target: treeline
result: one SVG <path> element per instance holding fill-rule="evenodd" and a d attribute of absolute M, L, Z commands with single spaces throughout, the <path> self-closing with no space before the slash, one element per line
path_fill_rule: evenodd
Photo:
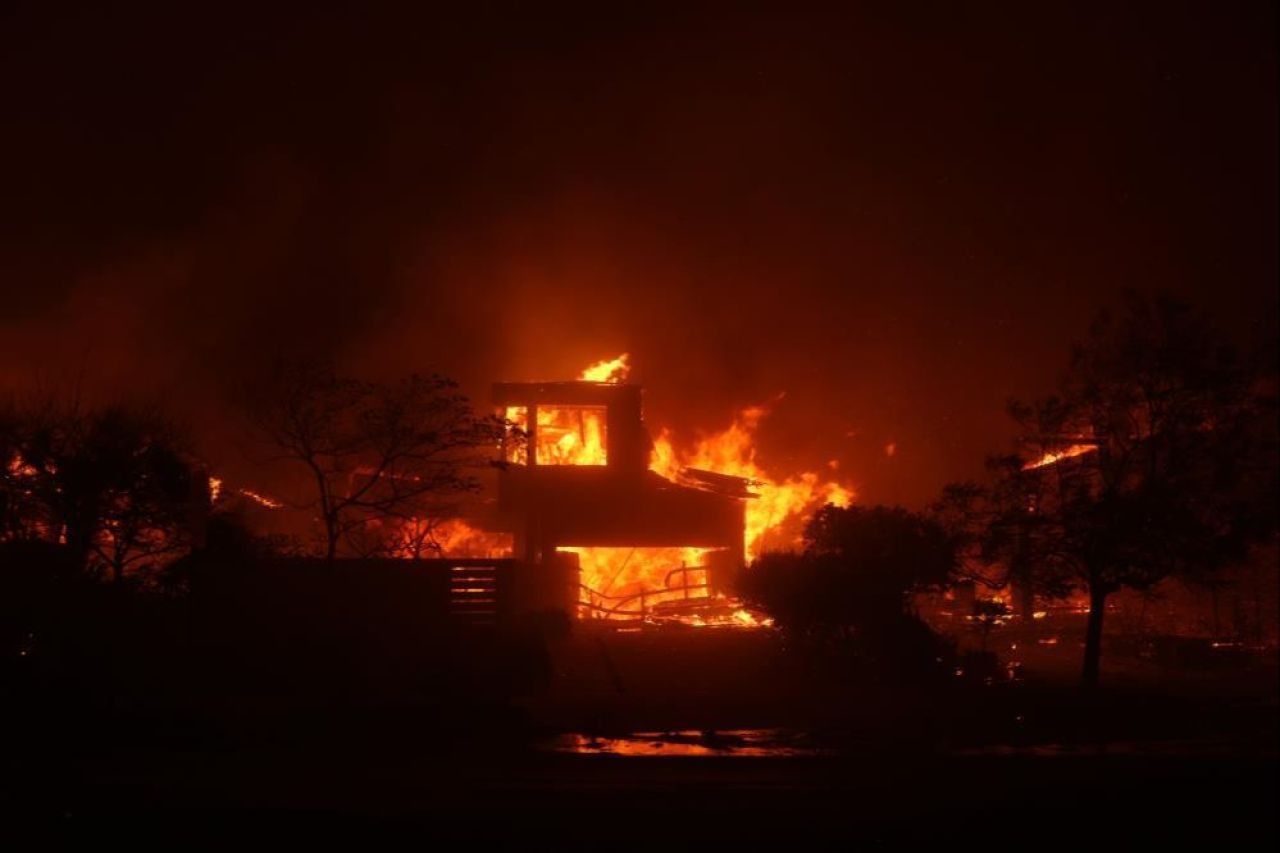
<path fill-rule="evenodd" d="M 51 397 L 0 403 L 0 544 L 57 545 L 63 552 L 59 559 L 71 571 L 121 582 L 127 575 L 161 566 L 190 549 L 201 511 L 208 505 L 207 480 L 182 432 L 157 410 L 117 405 L 97 407 Z"/>
<path fill-rule="evenodd" d="M 250 466 L 265 470 L 280 494 L 269 502 L 311 521 L 310 531 L 288 544 L 290 552 L 326 558 L 423 555 L 439 549 L 433 535 L 439 522 L 457 512 L 457 502 L 478 489 L 477 469 L 487 466 L 505 430 L 502 419 L 478 414 L 449 378 L 414 375 L 391 381 L 375 382 L 339 374 L 329 363 L 313 360 L 281 360 L 246 388 L 224 428 L 248 436 L 240 448 Z M 222 481 L 196 453 L 190 435 L 158 408 L 119 404 L 89 405 L 76 396 L 64 399 L 54 394 L 0 402 L 0 543 L 41 542 L 63 546 L 76 570 L 113 580 L 164 581 L 162 568 L 203 543 L 205 522 Z"/>
<path fill-rule="evenodd" d="M 825 509 L 812 518 L 800 553 L 766 555 L 742 575 L 742 591 L 795 637 L 853 642 L 863 655 L 889 662 L 904 648 L 927 669 L 946 659 L 946 648 L 912 612 L 915 595 L 959 582 L 976 582 L 994 591 L 1016 586 L 1048 601 L 1083 594 L 1090 604 L 1082 675 L 1087 683 L 1097 682 L 1107 601 L 1119 590 L 1145 590 L 1172 576 L 1212 584 L 1255 543 L 1274 539 L 1277 499 L 1276 365 L 1234 350 L 1201 314 L 1171 300 L 1128 295 L 1119 312 L 1100 314 L 1051 393 L 1009 406 L 1017 437 L 1011 450 L 989 458 L 985 480 L 950 485 L 925 514 L 886 508 Z M 271 560 L 271 546 L 227 515 L 209 513 L 209 477 L 184 434 L 157 410 L 42 399 L 0 404 L 0 589 L 5 660 L 25 665 L 69 636 L 87 646 L 146 620 L 74 613 L 75 607 L 141 607 L 169 613 L 198 602 L 193 581 L 200 573 Z M 315 520 L 310 553 L 330 563 L 341 556 L 375 557 L 431 550 L 433 523 L 478 486 L 474 466 L 489 458 L 506 425 L 477 413 L 445 377 L 416 375 L 390 383 L 345 378 L 323 363 L 281 363 L 244 395 L 244 414 L 255 430 L 263 460 L 293 468 L 298 486 L 282 498 Z M 228 627 L 247 600 L 219 602 Z M 157 645 L 174 645 L 167 628 L 153 636 Z"/>
<path fill-rule="evenodd" d="M 1086 685 L 1098 682 L 1105 614 L 1109 597 L 1121 590 L 1146 591 L 1167 578 L 1180 578 L 1213 589 L 1225 570 L 1244 561 L 1252 545 L 1275 540 L 1277 513 L 1276 366 L 1255 354 L 1240 354 L 1218 335 L 1203 315 L 1174 300 L 1127 294 L 1120 312 L 1100 312 L 1052 393 L 1008 407 L 1017 435 L 1012 451 L 989 457 L 985 480 L 951 484 L 924 515 L 888 508 L 826 508 L 809 523 L 804 549 L 798 554 L 766 555 L 744 574 L 742 591 L 794 632 L 807 636 L 855 636 L 867 655 L 925 662 L 942 658 L 923 638 L 923 624 L 910 611 L 915 594 L 972 581 L 994 592 L 1012 587 L 1050 602 L 1082 594 L 1089 603 L 1082 676 Z M 1002 615 L 1004 607 L 980 601 L 973 616 L 981 626 Z"/>
<path fill-rule="evenodd" d="M 515 624 L 484 632 L 424 614 L 417 588 L 423 573 L 402 572 L 389 583 L 368 583 L 338 557 L 371 538 L 361 528 L 395 531 L 395 522 L 440 509 L 431 499 L 472 489 L 466 458 L 489 440 L 490 421 L 476 416 L 447 380 L 412 377 L 396 384 L 356 383 L 313 364 L 305 376 L 290 367 L 288 390 L 245 411 L 275 455 L 283 455 L 284 435 L 268 432 L 269 423 L 288 429 L 297 451 L 287 462 L 314 473 L 312 491 L 296 505 L 320 516 L 312 560 L 283 559 L 275 545 L 231 512 L 211 512 L 210 477 L 183 430 L 158 409 L 33 397 L 0 403 L 0 722 L 9 750 L 41 768 L 49 756 L 87 743 L 105 748 L 122 739 L 289 737 L 294 733 L 343 730 L 348 739 L 438 730 L 516 732 L 507 700 L 547 677 L 541 626 Z"/>

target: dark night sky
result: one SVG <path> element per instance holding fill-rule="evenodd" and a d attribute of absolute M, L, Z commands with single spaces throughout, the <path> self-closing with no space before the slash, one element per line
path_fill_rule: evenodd
<path fill-rule="evenodd" d="M 1276 21 L 1273 3 L 1066 4 L 1062 5 L 877 4 L 831 14 L 788 4 L 746 13 L 744 5 L 588 12 L 544 4 L 471 4 L 465 21 L 436 8 L 398 14 L 234 11 L 227 4 L 53 14 L 44 3 L 1 11 L 0 381 L 10 385 L 77 375 L 103 390 L 130 384 L 162 397 L 213 433 L 224 397 L 276 349 L 316 348 L 368 372 L 442 369 L 481 398 L 490 379 L 566 378 L 587 362 L 630 350 L 648 390 L 650 420 L 686 430 L 724 426 L 735 408 L 787 393 L 767 425 L 761 460 L 781 473 L 837 456 L 868 501 L 924 502 L 946 480 L 970 474 L 1007 439 L 1003 401 L 1047 386 L 1093 312 L 1126 286 L 1167 290 L 1209 307 L 1241 339 L 1277 333 Z"/>

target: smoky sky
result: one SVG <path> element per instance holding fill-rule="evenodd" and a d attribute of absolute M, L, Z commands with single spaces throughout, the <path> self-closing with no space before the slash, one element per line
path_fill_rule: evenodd
<path fill-rule="evenodd" d="M 1241 342 L 1276 335 L 1276 53 L 1274 4 L 1262 3 L 701 5 L 422 4 L 412 12 L 176 5 L 70 11 L 38 3 L 0 13 L 3 187 L 0 203 L 0 381 L 78 382 L 157 395 L 211 434 L 222 426 L 234 389 L 279 351 L 329 354 L 351 369 L 375 375 L 441 370 L 483 402 L 492 379 L 568 378 L 588 362 L 630 351 L 646 391 L 648 419 L 688 435 L 725 426 L 737 407 L 771 402 L 760 459 L 781 474 L 835 460 L 868 500 L 919 504 L 1008 441 L 1004 400 L 1047 389 L 1093 313 L 1127 287 L 1166 291 L 1209 308 Z"/>

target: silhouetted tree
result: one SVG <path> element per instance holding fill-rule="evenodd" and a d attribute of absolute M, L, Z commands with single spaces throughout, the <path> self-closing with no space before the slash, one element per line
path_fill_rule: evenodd
<path fill-rule="evenodd" d="M 954 544 L 943 527 L 925 516 L 897 507 L 840 507 L 829 505 L 817 511 L 805 527 L 806 552 L 815 557 L 832 559 L 848 566 L 860 600 L 876 607 L 886 606 L 901 610 L 909 609 L 913 595 L 923 590 L 940 588 L 950 581 L 956 560 Z"/>
<path fill-rule="evenodd" d="M 1246 544 L 1273 529 L 1276 474 L 1273 396 L 1263 392 L 1264 384 L 1219 340 L 1203 317 L 1175 301 L 1128 295 L 1119 317 L 1103 311 L 1093 325 L 1087 342 L 1077 348 L 1057 394 L 1028 403 L 1013 402 L 1009 411 L 1019 427 L 1020 454 L 992 461 L 988 485 L 951 487 L 943 500 L 952 519 L 968 516 L 981 559 L 1007 577 L 1018 570 L 1032 576 L 1040 589 L 1083 590 L 1090 599 L 1083 670 L 1085 684 L 1097 683 L 1106 601 L 1119 588 L 1146 589 L 1170 575 L 1205 578 L 1228 561 L 1243 559 Z"/>
<path fill-rule="evenodd" d="M 45 474 L 29 461 L 38 426 L 48 421 L 49 401 L 27 401 L 24 405 L 11 398 L 0 404 L 0 465 L 0 542 L 28 542 L 56 540 L 57 524 L 47 498 L 53 489 Z"/>
<path fill-rule="evenodd" d="M 944 487 L 941 498 L 930 509 L 930 515 L 948 530 L 956 546 L 959 558 L 957 576 L 993 590 L 1013 589 L 1021 605 L 1019 616 L 1024 619 L 1031 619 L 1035 598 L 1059 599 L 1071 594 L 1073 586 L 1063 573 L 1043 570 L 1046 553 L 1052 552 L 1054 531 L 1051 517 L 1035 509 L 1043 504 L 1048 483 L 1044 478 L 1023 476 L 1028 461 L 1019 455 L 991 456 L 986 463 L 988 478 L 985 483 L 953 483 Z"/>
<path fill-rule="evenodd" d="M 474 491 L 479 486 L 473 469 L 502 438 L 502 420 L 477 415 L 452 381 L 441 376 L 411 376 L 395 383 L 376 383 L 340 376 L 328 365 L 310 362 L 283 363 L 271 382 L 255 392 L 249 416 L 281 458 L 303 468 L 310 483 L 309 496 L 293 503 L 314 510 L 322 527 L 324 557 L 332 560 L 343 545 L 364 556 L 380 549 L 401 525 L 439 514 L 442 497 Z"/>
<path fill-rule="evenodd" d="M 399 555 L 417 560 L 426 556 L 438 554 L 442 551 L 442 547 L 436 536 L 444 519 L 438 517 L 414 518 L 399 525 L 389 539 L 390 547 Z"/>
<path fill-rule="evenodd" d="M 196 478 L 177 428 L 158 413 L 118 405 L 96 408 L 49 399 L 12 411 L 5 452 L 9 455 L 4 483 L 6 532 L 10 538 L 41 539 L 65 544 L 73 563 L 83 569 L 104 569 L 116 580 L 122 580 L 130 567 L 171 557 L 187 547 Z"/>
<path fill-rule="evenodd" d="M 0 542 L 10 541 L 20 537 L 22 521 L 19 509 L 22 502 L 23 485 L 20 474 L 23 463 L 21 455 L 21 429 L 16 407 L 9 401 L 0 399 Z"/>
<path fill-rule="evenodd" d="M 937 522 L 903 509 L 879 506 L 870 508 L 828 506 L 818 511 L 806 526 L 803 552 L 795 553 L 769 553 L 756 560 L 739 580 L 739 591 L 745 599 L 769 612 L 783 629 L 810 637 L 853 639 L 864 653 L 884 663 L 933 664 L 939 650 L 939 639 L 912 613 L 912 599 L 915 593 L 947 585 L 955 565 L 955 549 L 945 530 Z"/>

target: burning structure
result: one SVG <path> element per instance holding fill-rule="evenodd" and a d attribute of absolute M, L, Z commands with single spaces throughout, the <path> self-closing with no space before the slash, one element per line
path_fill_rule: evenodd
<path fill-rule="evenodd" d="M 587 619 L 749 625 L 758 621 L 730 596 L 735 575 L 766 547 L 794 548 L 807 515 L 824 503 L 848 504 L 853 491 L 808 471 L 782 479 L 770 478 L 755 461 L 754 435 L 766 409 L 746 408 L 726 430 L 702 435 L 694 445 L 679 451 L 668 430 L 651 434 L 644 421 L 641 386 L 627 381 L 626 355 L 591 366 L 575 380 L 494 384 L 491 397 L 503 424 L 480 447 L 494 447 L 457 464 L 483 467 L 491 484 L 476 500 L 439 495 L 375 517 L 355 516 L 338 555 L 346 562 L 410 563 L 413 571 L 439 577 L 440 604 L 456 615 L 492 622 L 505 614 L 556 609 Z M 214 501 L 237 503 L 302 530 L 315 527 L 314 506 L 306 516 L 256 492 L 223 486 L 220 481 L 211 484 Z M 416 473 L 389 470 L 357 456 L 325 461 L 336 490 L 367 489 L 363 478 L 375 476 L 396 484 Z"/>
<path fill-rule="evenodd" d="M 502 456 L 498 501 L 500 524 L 513 534 L 515 557 L 528 564 L 578 576 L 569 586 L 582 615 L 594 617 L 642 617 L 678 606 L 695 606 L 725 589 L 745 561 L 745 502 L 757 498 L 751 479 L 684 467 L 678 480 L 668 479 L 649 469 L 654 445 L 642 419 L 641 386 L 627 383 L 584 379 L 578 381 L 495 385 L 492 394 L 513 427 Z"/>
<path fill-rule="evenodd" d="M 665 621 L 669 619 L 694 624 L 755 624 L 757 620 L 730 597 L 734 576 L 765 547 L 793 547 L 806 514 L 823 503 L 848 504 L 853 491 L 808 472 L 779 481 L 768 477 L 755 461 L 754 433 L 765 409 L 747 408 L 726 430 L 702 436 L 694 447 L 680 453 L 667 430 L 652 436 L 643 418 L 642 387 L 626 381 L 629 369 L 626 354 L 588 367 L 576 380 L 494 384 L 491 399 L 508 426 L 497 464 L 497 499 L 492 511 L 466 521 L 444 521 L 436 532 L 444 556 L 506 558 L 521 607 L 558 607 L 586 619 Z"/>

